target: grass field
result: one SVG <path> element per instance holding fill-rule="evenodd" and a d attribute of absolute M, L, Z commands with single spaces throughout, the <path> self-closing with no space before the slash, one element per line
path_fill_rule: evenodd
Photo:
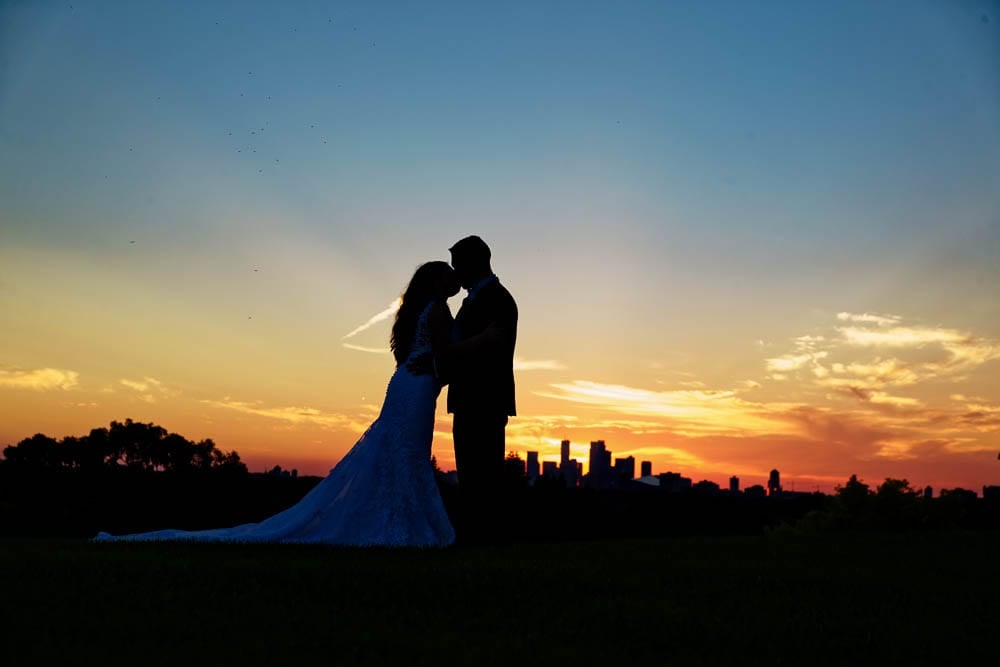
<path fill-rule="evenodd" d="M 92 544 L 82 541 L 0 540 L 0 591 L 2 598 L 0 664 L 190 665 L 379 664 L 533 664 L 794 665 L 817 664 L 996 664 L 1000 610 L 1000 534 L 984 531 L 951 533 L 687 538 L 473 547 L 424 552 L 277 546 L 155 544 Z"/>

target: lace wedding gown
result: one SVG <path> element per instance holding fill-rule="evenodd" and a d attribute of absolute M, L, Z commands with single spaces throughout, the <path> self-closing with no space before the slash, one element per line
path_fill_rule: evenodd
<path fill-rule="evenodd" d="M 440 390 L 434 375 L 412 375 L 403 362 L 392 374 L 380 414 L 355 445 L 318 485 L 293 506 L 260 522 L 219 529 L 189 531 L 172 529 L 117 536 L 101 532 L 94 541 L 126 540 L 133 541 L 170 540 L 306 543 L 366 546 L 422 547 L 445 546 L 454 542 L 455 535 L 439 493 L 430 460 L 436 400 Z M 430 351 L 430 335 L 427 322 L 430 303 L 419 317 L 414 343 L 409 354 L 410 359 Z"/>

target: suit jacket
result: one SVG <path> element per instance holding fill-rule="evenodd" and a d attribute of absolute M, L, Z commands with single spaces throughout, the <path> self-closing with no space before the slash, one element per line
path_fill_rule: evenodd
<path fill-rule="evenodd" d="M 500 331 L 499 340 L 491 341 L 450 357 L 448 365 L 449 387 L 447 405 L 448 412 L 516 415 L 513 362 L 516 339 L 518 311 L 513 297 L 496 279 L 483 286 L 472 298 L 465 299 L 454 321 L 456 342 L 465 341 L 481 333 L 493 323 Z"/>

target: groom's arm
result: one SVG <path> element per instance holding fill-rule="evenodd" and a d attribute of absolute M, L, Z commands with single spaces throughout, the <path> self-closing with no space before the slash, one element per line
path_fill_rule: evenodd
<path fill-rule="evenodd" d="M 483 331 L 476 335 L 450 345 L 447 352 L 447 359 L 449 364 L 461 364 L 465 359 L 480 357 L 513 349 L 516 338 L 516 333 L 518 314 L 516 305 L 512 297 L 505 292 L 491 304 L 490 323 Z"/>
<path fill-rule="evenodd" d="M 452 369 L 463 362 L 491 350 L 508 335 L 496 322 L 491 322 L 481 333 L 459 342 L 452 342 L 451 337 L 452 320 L 449 316 L 446 321 L 442 319 L 437 325 L 432 324 L 432 352 L 418 356 L 407 363 L 407 369 L 414 375 L 434 374 L 442 384 L 449 384 Z"/>
<path fill-rule="evenodd" d="M 512 352 L 515 345 L 518 315 L 516 304 L 511 296 L 505 291 L 491 304 L 490 313 L 491 317 L 489 325 L 481 332 L 461 341 L 453 342 L 451 336 L 453 320 L 445 305 L 442 313 L 431 312 L 432 338 L 432 354 L 418 357 L 407 364 L 408 371 L 416 375 L 434 373 L 443 384 L 449 383 L 451 370 L 467 362 L 488 355 Z"/>

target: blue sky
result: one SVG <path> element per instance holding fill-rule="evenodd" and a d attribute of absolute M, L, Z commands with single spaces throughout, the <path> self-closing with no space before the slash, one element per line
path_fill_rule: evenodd
<path fill-rule="evenodd" d="M 675 362 L 715 387 L 763 369 L 758 341 L 774 345 L 829 326 L 839 312 L 876 312 L 1000 339 L 1000 25 L 997 2 L 592 2 L 430 3 L 11 1 L 0 3 L 0 255 L 0 306 L 16 320 L 2 365 L 23 368 L 86 363 L 111 378 L 152 355 L 193 387 L 234 371 L 235 360 L 201 373 L 205 361 L 160 352 L 168 339 L 187 349 L 198 342 L 168 322 L 197 322 L 211 341 L 247 335 L 241 354 L 261 349 L 325 348 L 322 353 L 282 356 L 283 370 L 310 387 L 317 357 L 367 394 L 379 391 L 386 359 L 338 346 L 338 338 L 386 307 L 420 261 L 447 256 L 446 248 L 468 232 L 482 234 L 494 248 L 497 271 L 520 300 L 524 358 L 561 360 L 569 377 L 632 385 L 649 380 L 639 369 Z M 133 357 L 55 337 L 45 327 L 71 316 L 96 324 L 98 311 L 139 342 Z M 366 331 L 365 346 L 384 346 L 385 326 Z M 134 321 L 165 321 L 154 336 Z"/>

